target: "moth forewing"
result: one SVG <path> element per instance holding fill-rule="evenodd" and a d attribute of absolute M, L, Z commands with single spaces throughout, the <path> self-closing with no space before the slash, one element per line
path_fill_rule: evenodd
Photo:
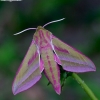
<path fill-rule="evenodd" d="M 96 68 L 92 61 L 81 53 L 79 52 L 75 49 L 66 44 L 54 36 L 51 37 L 53 37 L 52 42 L 54 46 L 55 51 L 57 54 L 62 64 L 63 69 L 67 71 L 76 72 L 82 72 L 95 71 L 96 69 Z"/>
<path fill-rule="evenodd" d="M 13 84 L 12 88 L 13 94 L 16 94 L 25 90 L 29 88 L 33 85 L 41 78 L 41 74 L 39 66 L 39 52 L 38 54 L 37 50 L 34 40 L 32 40 L 32 42 L 26 55 L 19 68 L 15 78 Z"/>

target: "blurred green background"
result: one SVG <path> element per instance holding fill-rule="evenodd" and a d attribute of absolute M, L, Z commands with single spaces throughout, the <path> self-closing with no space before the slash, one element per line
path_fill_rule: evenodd
<path fill-rule="evenodd" d="M 73 78 L 69 77 L 66 81 L 66 83 L 60 96 L 55 93 L 54 90 L 51 85 L 47 86 L 48 81 L 44 75 L 44 74 L 40 81 L 31 88 L 19 94 L 14 96 L 12 93 L 12 83 L 17 70 L 19 66 L 27 51 L 33 37 L 35 30 L 31 30 L 19 35 L 16 36 L 12 35 L 24 29 L 31 27 L 37 27 L 37 26 L 46 24 L 48 22 L 59 19 L 63 18 L 67 18 L 66 19 L 60 22 L 56 23 L 54 23 L 45 27 L 46 29 L 50 31 L 57 37 L 66 43 L 82 52 L 91 59 L 94 63 L 97 69 L 96 72 L 92 72 L 79 74 L 79 75 L 87 84 L 98 98 L 100 100 L 100 0 L 23 0 L 21 1 L 14 1 L 10 2 L 6 1 L 0 1 L 0 100 L 90 100 L 88 96 L 80 86 Z"/>

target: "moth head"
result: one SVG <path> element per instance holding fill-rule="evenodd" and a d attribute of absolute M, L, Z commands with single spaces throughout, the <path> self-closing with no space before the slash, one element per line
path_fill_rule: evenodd
<path fill-rule="evenodd" d="M 48 40 L 47 39 L 51 40 L 50 39 L 51 32 L 50 32 L 41 26 L 38 26 L 35 33 L 34 34 L 34 38 L 37 38 L 42 40 L 44 39 Z"/>
<path fill-rule="evenodd" d="M 36 30 L 38 31 L 40 29 L 45 29 L 41 26 L 38 26 Z"/>
<path fill-rule="evenodd" d="M 43 26 L 38 26 L 36 29 L 36 32 L 34 33 L 38 33 L 40 31 L 45 31 L 47 30 L 42 27 Z"/>

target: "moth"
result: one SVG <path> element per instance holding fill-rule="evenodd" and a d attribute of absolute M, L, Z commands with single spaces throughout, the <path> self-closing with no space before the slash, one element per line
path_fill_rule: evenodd
<path fill-rule="evenodd" d="M 96 67 L 95 66 L 92 62 L 91 60 L 81 53 L 67 44 L 63 42 L 56 37 L 49 31 L 44 28 L 46 26 L 51 23 L 57 22 L 63 20 L 64 18 L 59 20 L 53 21 L 52 21 L 46 24 L 42 27 L 43 26 L 39 26 L 36 28 L 29 28 L 22 31 L 16 34 L 15 35 L 19 34 L 25 31 L 32 29 L 36 29 L 36 32 L 35 32 L 30 46 L 26 55 L 24 59 L 20 65 L 20 66 L 15 77 L 12 88 L 13 94 L 15 95 L 21 92 L 30 88 L 31 87 L 40 80 L 42 76 L 41 73 L 44 72 L 48 80 L 49 80 L 53 87 L 56 93 L 60 95 L 61 93 L 60 73 L 60 67 L 62 67 L 62 69 L 68 72 L 72 72 L 79 73 L 91 71 L 96 71 Z"/>

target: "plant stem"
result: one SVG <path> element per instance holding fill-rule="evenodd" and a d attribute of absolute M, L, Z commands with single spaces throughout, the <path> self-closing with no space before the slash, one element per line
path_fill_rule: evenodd
<path fill-rule="evenodd" d="M 72 75 L 71 76 L 78 82 L 88 95 L 91 99 L 92 100 L 98 100 L 94 94 L 91 90 L 86 84 L 76 73 L 72 73 Z"/>

